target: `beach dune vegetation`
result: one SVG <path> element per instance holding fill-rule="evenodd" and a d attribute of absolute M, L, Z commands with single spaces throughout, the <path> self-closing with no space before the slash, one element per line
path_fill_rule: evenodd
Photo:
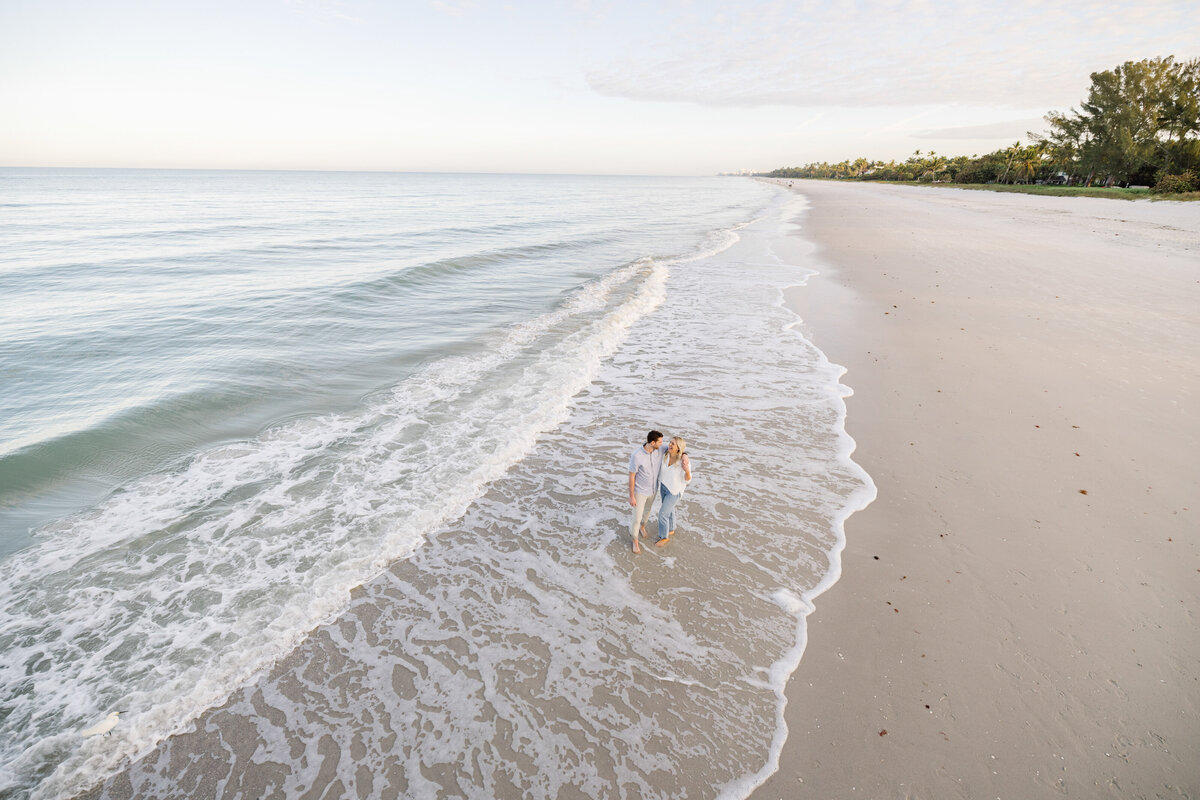
<path fill-rule="evenodd" d="M 764 175 L 779 178 L 810 178 L 988 185 L 1104 188 L 1153 187 L 1156 193 L 1177 195 L 1200 191 L 1196 176 L 1200 173 L 1200 59 L 1180 61 L 1170 56 L 1125 62 L 1109 70 L 1092 73 L 1088 94 L 1076 110 L 1051 111 L 1044 116 L 1049 130 L 1043 133 L 1028 132 L 1029 143 L 1018 142 L 985 155 L 949 156 L 917 150 L 905 162 L 872 160 L 861 157 L 837 163 L 823 162 L 777 169 Z"/>
<path fill-rule="evenodd" d="M 1200 178 L 1192 170 L 1186 170 L 1179 174 L 1167 174 L 1162 176 L 1152 190 L 1160 194 L 1172 194 L 1196 192 L 1200 191 Z"/>

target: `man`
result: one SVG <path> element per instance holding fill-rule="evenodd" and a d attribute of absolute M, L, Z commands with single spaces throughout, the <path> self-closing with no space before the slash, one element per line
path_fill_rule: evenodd
<path fill-rule="evenodd" d="M 639 536 L 646 536 L 645 525 L 649 517 L 653 501 L 659 490 L 658 476 L 663 457 L 661 449 L 663 434 L 656 430 L 651 430 L 647 436 L 646 443 L 634 450 L 630 458 L 629 467 L 629 500 L 632 507 L 632 517 L 630 529 L 633 553 L 640 553 Z"/>

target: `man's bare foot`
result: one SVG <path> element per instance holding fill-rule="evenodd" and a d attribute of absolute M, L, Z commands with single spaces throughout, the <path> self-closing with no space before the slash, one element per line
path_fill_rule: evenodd
<path fill-rule="evenodd" d="M 660 539 L 655 543 L 657 547 L 663 547 L 667 545 L 670 539 L 669 535 L 668 538 Z"/>

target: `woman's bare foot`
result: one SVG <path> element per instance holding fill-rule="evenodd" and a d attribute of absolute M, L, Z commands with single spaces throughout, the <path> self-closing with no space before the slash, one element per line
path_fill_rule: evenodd
<path fill-rule="evenodd" d="M 641 538 L 648 538 L 648 534 L 646 530 L 645 526 L 641 526 L 639 532 Z"/>
<path fill-rule="evenodd" d="M 634 554 L 641 554 L 641 549 L 638 540 L 635 538 L 633 541 L 632 550 Z"/>

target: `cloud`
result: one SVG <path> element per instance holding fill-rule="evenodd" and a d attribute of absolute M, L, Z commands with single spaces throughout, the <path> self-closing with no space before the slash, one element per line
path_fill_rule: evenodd
<path fill-rule="evenodd" d="M 916 138 L 937 139 L 985 140 L 998 139 L 1024 139 L 1028 131 L 1044 130 L 1047 126 L 1044 119 L 1034 117 L 970 126 L 944 128 L 919 131 L 913 134 Z"/>
<path fill-rule="evenodd" d="M 462 17 L 472 12 L 479 10 L 479 4 L 470 0 L 432 0 L 431 7 L 438 11 L 454 17 Z"/>
<path fill-rule="evenodd" d="M 652 26 L 612 32 L 628 41 L 621 55 L 593 63 L 586 76 L 591 89 L 602 95 L 654 101 L 689 102 L 712 106 L 848 106 L 954 104 L 1021 107 L 1066 106 L 1081 100 L 1091 71 L 1106 69 L 1128 60 L 1171 54 L 1184 58 L 1200 55 L 1200 19 L 1193 0 L 1116 0 L 1110 3 L 1075 0 L 1009 0 L 1005 3 L 939 4 L 893 0 L 801 1 L 758 4 L 722 14 L 704 4 L 686 4 Z"/>

